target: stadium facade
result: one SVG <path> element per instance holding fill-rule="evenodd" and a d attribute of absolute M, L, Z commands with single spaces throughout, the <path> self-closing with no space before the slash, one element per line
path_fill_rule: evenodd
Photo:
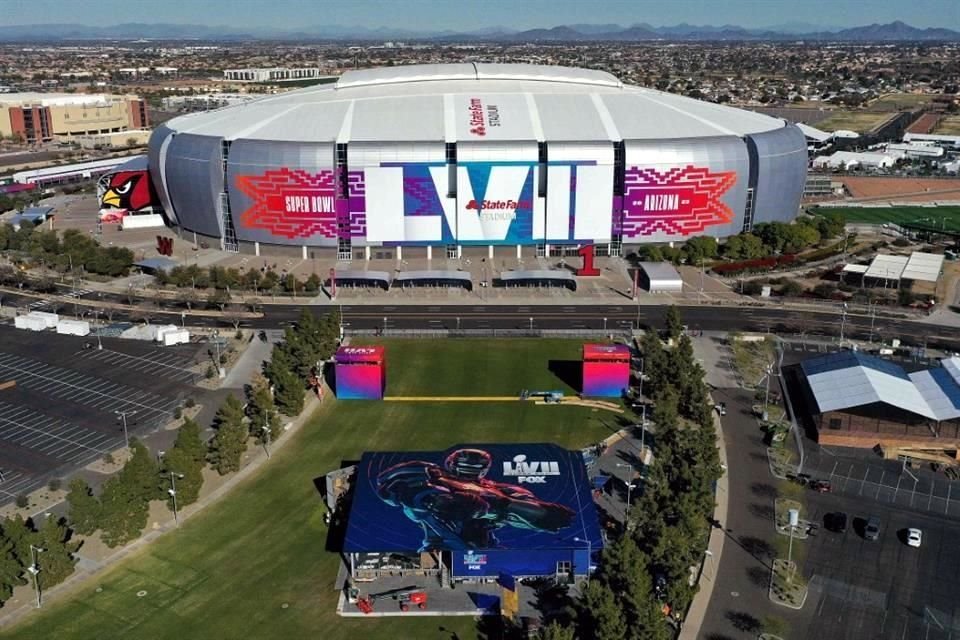
<path fill-rule="evenodd" d="M 731 236 L 762 222 L 792 220 L 797 213 L 806 175 L 807 153 L 804 135 L 796 126 L 763 115 L 625 84 L 605 72 L 550 66 L 478 63 L 396 67 L 347 72 L 334 84 L 298 90 L 218 110 L 178 117 L 156 128 L 149 145 L 149 176 L 171 227 L 214 239 L 226 250 L 259 253 L 267 247 L 319 257 L 314 248 L 326 248 L 342 259 L 403 253 L 431 257 L 458 257 L 466 253 L 545 255 L 552 248 L 593 244 L 613 254 L 629 244 L 682 241 L 696 235 Z"/>

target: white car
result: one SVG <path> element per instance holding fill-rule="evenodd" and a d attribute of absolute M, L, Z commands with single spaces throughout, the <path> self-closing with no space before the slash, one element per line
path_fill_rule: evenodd
<path fill-rule="evenodd" d="M 917 548 L 921 547 L 922 539 L 922 534 L 921 530 L 914 528 L 909 528 L 907 531 L 907 544 L 912 547 Z"/>

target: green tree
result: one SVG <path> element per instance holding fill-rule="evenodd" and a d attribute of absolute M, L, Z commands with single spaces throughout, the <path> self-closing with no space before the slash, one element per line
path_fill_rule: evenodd
<path fill-rule="evenodd" d="M 298 415 L 303 409 L 305 397 L 305 386 L 302 380 L 293 373 L 287 370 L 281 370 L 276 373 L 276 377 L 272 380 L 275 387 L 275 398 L 276 405 L 282 413 L 288 416 Z"/>
<path fill-rule="evenodd" d="M 618 594 L 628 631 L 625 637 L 631 640 L 667 640 L 670 636 L 659 606 L 653 596 L 652 581 L 650 577 L 649 559 L 639 548 L 631 537 L 625 536 L 604 550 L 599 579 L 609 586 L 613 593 Z"/>
<path fill-rule="evenodd" d="M 243 409 L 239 400 L 231 393 L 218 411 L 214 423 L 216 434 L 211 442 L 209 457 L 212 467 L 222 475 L 239 470 L 242 456 L 247 447 L 248 429 L 243 423 Z"/>
<path fill-rule="evenodd" d="M 170 451 L 166 453 L 161 462 L 161 486 L 166 494 L 166 502 L 171 511 L 174 507 L 174 495 L 169 492 L 174 489 L 176 498 L 176 508 L 180 509 L 197 501 L 203 483 L 202 468 L 202 463 L 198 463 L 185 451 L 175 447 Z"/>
<path fill-rule="evenodd" d="M 74 531 L 81 535 L 90 535 L 99 528 L 99 523 L 101 515 L 101 505 L 99 500 L 93 493 L 89 485 L 83 478 L 77 477 L 70 482 L 69 489 L 66 499 L 70 507 L 68 519 Z"/>
<path fill-rule="evenodd" d="M 149 502 L 119 475 L 110 478 L 104 483 L 100 497 L 101 507 L 101 540 L 110 548 L 125 544 L 139 537 L 146 525 L 148 518 Z"/>
<path fill-rule="evenodd" d="M 271 442 L 282 436 L 283 424 L 269 387 L 269 383 L 264 377 L 259 377 L 251 384 L 248 400 L 248 415 L 250 419 L 250 431 L 261 443 L 265 440 L 266 433 L 262 427 L 268 427 Z"/>
<path fill-rule="evenodd" d="M 683 324 L 678 310 L 675 305 L 670 305 L 667 309 L 665 321 L 665 327 L 667 338 L 671 341 L 677 340 L 683 332 Z"/>
<path fill-rule="evenodd" d="M 699 265 L 702 260 L 709 260 L 715 258 L 718 253 L 718 244 L 715 238 L 708 236 L 696 236 L 686 241 L 683 248 L 684 253 L 689 263 L 695 265 Z"/>
<path fill-rule="evenodd" d="M 815 219 L 816 226 L 818 230 L 823 238 L 833 238 L 843 234 L 845 227 L 845 219 L 841 212 L 832 212 L 818 215 Z"/>
<path fill-rule="evenodd" d="M 174 449 L 183 452 L 189 459 L 202 468 L 206 458 L 206 448 L 201 439 L 201 432 L 199 424 L 191 418 L 186 418 L 178 430 L 177 436 L 174 445 Z"/>
<path fill-rule="evenodd" d="M 627 635 L 627 628 L 621 608 L 613 591 L 605 584 L 597 580 L 591 580 L 584 583 L 578 604 L 580 637 L 598 640 L 623 640 Z"/>
<path fill-rule="evenodd" d="M 30 545 L 35 543 L 35 533 L 29 521 L 26 521 L 18 514 L 12 518 L 7 518 L 3 520 L 2 527 L 3 533 L 5 538 L 10 541 L 13 555 L 23 567 L 29 566 L 33 561 L 30 549 Z"/>
<path fill-rule="evenodd" d="M 135 496 L 145 503 L 160 497 L 157 479 L 157 468 L 154 460 L 146 447 L 137 438 L 130 439 L 130 447 L 132 455 L 118 475 L 120 479 L 129 489 L 130 495 Z"/>
<path fill-rule="evenodd" d="M 70 541 L 70 533 L 65 520 L 48 517 L 40 527 L 36 537 L 38 547 L 45 550 L 38 555 L 37 561 L 40 569 L 38 576 L 40 590 L 48 589 L 62 582 L 73 573 L 78 560 L 74 555 L 80 544 Z"/>
<path fill-rule="evenodd" d="M 15 552 L 14 542 L 6 536 L 6 531 L 1 531 L 0 536 L 0 606 L 12 596 L 14 587 L 27 584 L 24 574 L 24 566 L 19 560 Z"/>
<path fill-rule="evenodd" d="M 538 636 L 540 640 L 575 640 L 575 629 L 560 624 L 554 621 L 539 630 Z"/>

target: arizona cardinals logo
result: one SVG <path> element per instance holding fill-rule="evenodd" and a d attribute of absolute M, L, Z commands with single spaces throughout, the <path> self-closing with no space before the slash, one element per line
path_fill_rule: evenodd
<path fill-rule="evenodd" d="M 149 177 L 147 171 L 123 171 L 110 175 L 105 189 L 100 195 L 100 209 L 123 209 L 129 211 L 137 211 L 151 206 L 152 202 Z"/>

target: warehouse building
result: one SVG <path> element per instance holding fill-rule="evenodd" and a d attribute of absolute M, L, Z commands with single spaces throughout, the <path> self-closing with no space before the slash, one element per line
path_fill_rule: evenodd
<path fill-rule="evenodd" d="M 94 136 L 143 129 L 149 127 L 149 117 L 146 102 L 138 97 L 131 95 L 30 93 L 11 93 L 0 95 L 0 136 L 18 136 L 25 142 L 33 144 L 55 140 L 69 140 L 79 136 Z"/>

